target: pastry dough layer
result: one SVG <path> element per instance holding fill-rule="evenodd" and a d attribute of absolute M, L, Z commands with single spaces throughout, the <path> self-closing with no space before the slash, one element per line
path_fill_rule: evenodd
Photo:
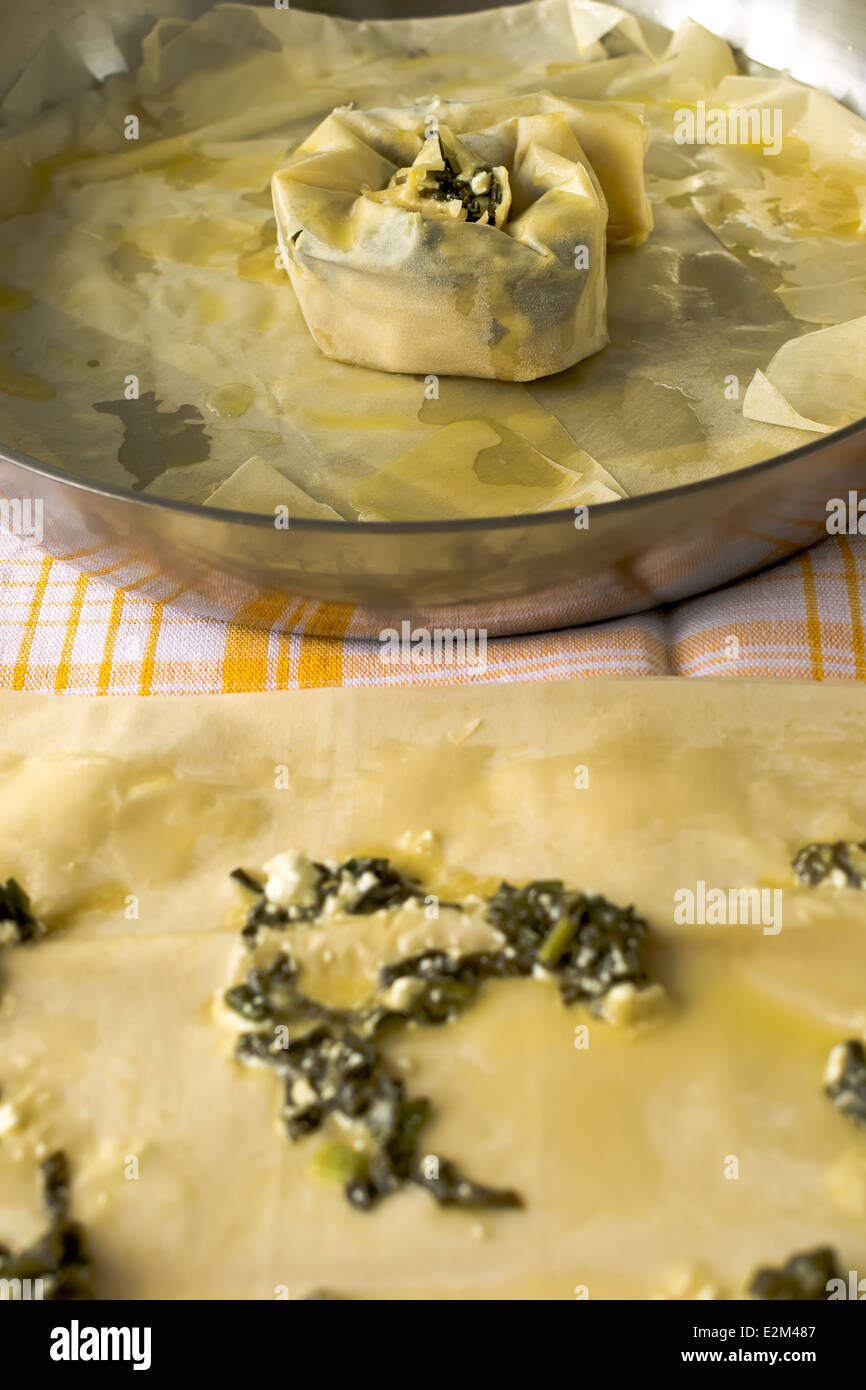
<path fill-rule="evenodd" d="M 646 239 L 654 225 L 642 173 L 648 134 L 640 106 L 621 103 L 571 102 L 542 92 L 493 101 L 447 102 L 370 111 L 336 109 L 302 144 L 272 183 L 281 252 L 308 326 L 322 352 L 344 361 L 394 372 L 528 380 L 562 371 L 606 344 L 606 245 L 634 245 Z M 471 218 L 465 206 L 476 169 L 481 186 L 497 183 L 499 202 L 494 212 L 477 206 Z"/>
<path fill-rule="evenodd" d="M 1 866 L 26 886 L 53 933 L 37 946 L 4 952 L 0 1013 L 0 1098 L 18 1118 L 0 1137 L 0 1241 L 19 1247 L 40 1227 L 35 1168 L 42 1149 L 64 1147 L 73 1169 L 73 1213 L 87 1228 L 104 1297 L 298 1298 L 319 1287 L 354 1297 L 540 1298 L 669 1296 L 709 1282 L 720 1295 L 736 1293 L 755 1267 L 824 1242 L 836 1245 L 844 1268 L 866 1268 L 866 1137 L 822 1095 L 822 1067 L 832 1044 L 866 1029 L 862 984 L 866 895 L 798 888 L 789 869 L 793 852 L 808 841 L 863 837 L 866 807 L 859 693 L 847 686 L 605 681 L 438 691 L 332 691 L 220 699 L 65 701 L 18 695 L 0 698 Z M 556 876 L 638 906 L 660 940 L 655 966 L 672 999 L 665 1018 L 635 1034 L 565 1007 L 549 981 L 494 982 L 453 1026 L 413 1031 L 392 1045 L 413 1094 L 429 1095 L 437 1115 L 426 1142 L 479 1180 L 519 1188 L 523 1212 L 441 1212 L 422 1191 L 395 1195 L 369 1216 L 350 1210 L 338 1189 L 310 1175 L 317 1139 L 291 1145 L 279 1130 L 273 1079 L 235 1067 L 221 993 L 246 968 L 238 934 L 245 904 L 227 874 L 295 844 L 318 856 L 389 851 L 445 899 L 497 881 Z M 307 987 L 325 997 L 363 996 L 382 962 L 434 941 L 477 950 L 479 923 L 405 909 L 393 918 L 344 919 L 291 936 Z M 687 926 L 674 922 L 674 893 L 697 884 L 782 888 L 784 928 Z M 588 1025 L 588 1049 L 574 1047 L 579 1026 Z M 739 1178 L 724 1176 L 730 1155 L 739 1159 Z"/>

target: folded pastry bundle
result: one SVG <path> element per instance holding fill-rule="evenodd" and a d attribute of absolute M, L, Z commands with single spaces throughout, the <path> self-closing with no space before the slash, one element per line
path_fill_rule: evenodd
<path fill-rule="evenodd" d="M 344 106 L 328 116 L 275 175 L 272 186 L 281 252 L 309 330 L 323 354 L 346 362 L 393 372 L 470 376 L 525 381 L 559 372 L 606 346 L 606 245 L 636 246 L 649 235 L 653 221 L 642 174 L 647 131 L 640 106 L 625 103 L 575 102 L 540 93 L 503 100 L 463 102 L 432 101 L 425 106 L 360 111 Z"/>

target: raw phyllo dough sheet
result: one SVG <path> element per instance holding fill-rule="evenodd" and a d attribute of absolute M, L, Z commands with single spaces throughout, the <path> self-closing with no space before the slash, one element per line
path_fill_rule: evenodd
<path fill-rule="evenodd" d="M 724 1298 L 791 1280 L 790 1257 L 811 1252 L 808 1272 L 861 1267 L 866 1259 L 866 1098 L 857 1068 L 866 1022 L 862 990 L 866 897 L 866 801 L 859 696 L 848 687 L 763 683 L 628 681 L 440 691 L 315 691 L 305 695 L 65 702 L 62 722 L 50 697 L 4 697 L 0 727 L 0 929 L 0 1260 L 33 1248 L 45 1231 L 39 1165 L 61 1152 L 69 1169 L 68 1218 L 80 1227 L 93 1294 L 121 1298 Z M 393 1101 L 405 1122 L 382 1179 L 382 1148 L 369 1150 Z M 278 1017 L 292 1022 L 284 1061 L 268 1031 Z M 8 880 L 29 894 L 31 918 Z"/>
<path fill-rule="evenodd" d="M 602 502 L 712 476 L 800 446 L 861 416 L 866 288 L 863 122 L 831 98 L 764 69 L 741 69 L 729 45 L 689 19 L 674 34 L 615 7 L 581 0 L 540 0 L 484 14 L 360 25 L 298 11 L 221 5 L 196 20 L 162 19 L 145 39 L 141 65 L 122 72 L 108 28 L 83 47 L 75 20 L 59 27 L 0 104 L 4 219 L 0 227 L 0 436 L 9 445 L 78 475 L 150 495 L 267 513 L 286 505 L 294 516 L 398 520 L 517 514 Z M 702 106 L 728 129 L 745 113 L 748 142 L 680 143 L 681 117 L 698 122 Z M 439 111 L 448 150 L 424 139 L 429 112 Z M 780 122 L 781 145 L 749 121 L 765 110 Z M 105 52 L 98 85 L 81 52 Z M 592 137 L 594 132 L 624 128 L 606 150 Z"/>

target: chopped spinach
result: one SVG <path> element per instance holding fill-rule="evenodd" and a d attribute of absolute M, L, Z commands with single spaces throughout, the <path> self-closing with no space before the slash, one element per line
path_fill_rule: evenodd
<path fill-rule="evenodd" d="M 440 1205 L 447 1207 L 475 1207 L 488 1209 L 520 1207 L 522 1203 L 518 1195 L 512 1191 L 496 1189 L 470 1182 L 447 1160 L 437 1160 L 429 1176 L 424 1174 L 414 1179 L 427 1189 Z"/>
<path fill-rule="evenodd" d="M 385 988 L 406 977 L 418 982 L 419 989 L 404 1009 L 414 1023 L 445 1023 L 473 1002 L 483 980 L 530 976 L 540 968 L 557 978 L 565 1003 L 598 1002 L 616 985 L 629 983 L 640 989 L 650 985 L 645 956 L 649 937 L 649 926 L 630 908 L 620 908 L 603 898 L 565 889 L 560 881 L 534 881 L 519 890 L 504 882 L 487 902 L 487 918 L 505 939 L 504 949 L 454 957 L 441 950 L 428 951 L 384 969 L 380 980 Z"/>
<path fill-rule="evenodd" d="M 33 942 L 44 936 L 44 927 L 31 911 L 30 898 L 13 877 L 0 886 L 0 944 L 6 945 Z"/>
<path fill-rule="evenodd" d="M 795 1254 L 780 1268 L 767 1267 L 759 1269 L 753 1277 L 748 1293 L 755 1299 L 777 1301 L 826 1301 L 828 1297 L 828 1285 L 831 1280 L 842 1277 L 835 1252 L 829 1247 L 819 1247 L 812 1251 Z"/>
<path fill-rule="evenodd" d="M 49 1219 L 46 1231 L 31 1247 L 16 1255 L 0 1244 L 0 1279 L 41 1281 L 41 1297 L 46 1300 L 64 1301 L 89 1298 L 91 1294 L 91 1267 L 82 1231 L 79 1225 L 69 1219 L 69 1170 L 66 1155 L 59 1150 L 49 1155 L 41 1165 L 43 1200 Z"/>
<path fill-rule="evenodd" d="M 604 898 L 566 889 L 560 880 L 536 881 L 518 889 L 504 882 L 489 901 L 488 918 L 506 939 L 505 955 L 514 963 L 515 973 L 530 974 L 537 964 L 557 977 L 562 996 L 567 1005 L 581 1001 L 598 1002 L 613 986 L 629 982 L 640 989 L 650 984 L 646 961 L 649 933 L 648 924 L 630 908 L 620 908 Z"/>
<path fill-rule="evenodd" d="M 380 977 L 382 986 L 387 990 L 399 980 L 409 980 L 418 987 L 401 1009 L 408 1019 L 419 1024 L 436 1025 L 448 1022 L 473 1003 L 483 982 L 492 978 L 504 978 L 519 972 L 504 953 L 484 952 L 454 958 L 442 950 L 429 950 L 384 969 Z"/>
<path fill-rule="evenodd" d="M 249 891 L 259 895 L 264 894 L 264 884 L 243 868 L 238 868 L 233 870 L 230 876 L 241 886 Z"/>
<path fill-rule="evenodd" d="M 423 900 L 423 893 L 385 858 L 353 857 L 336 866 L 325 866 L 326 874 L 319 888 L 324 901 L 339 894 L 349 879 L 358 887 L 358 897 L 345 909 L 353 914 L 368 915 L 380 910 L 397 906 L 410 899 Z M 372 877 L 376 882 L 367 882 L 368 877 Z"/>
<path fill-rule="evenodd" d="M 303 1019 L 329 1019 L 333 1012 L 301 993 L 297 988 L 298 966 L 289 954 L 281 954 L 265 969 L 250 970 L 245 981 L 230 989 L 224 998 L 228 1007 L 253 1023 L 292 1021 Z"/>
<path fill-rule="evenodd" d="M 866 1048 L 861 1040 L 849 1040 L 834 1047 L 830 1053 L 825 1074 L 826 1093 L 841 1112 L 857 1123 L 866 1124 Z"/>
<path fill-rule="evenodd" d="M 496 212 L 503 202 L 503 189 L 493 168 L 482 166 L 469 173 L 456 173 L 449 161 L 446 171 L 429 171 L 427 177 L 434 181 L 435 186 L 427 195 L 440 202 L 460 201 L 466 212 L 466 222 L 479 223 L 486 213 L 490 224 L 495 225 Z M 472 183 L 479 175 L 489 180 L 489 189 L 482 193 L 473 192 Z"/>
<path fill-rule="evenodd" d="M 799 851 L 793 861 L 794 874 L 805 886 L 814 887 L 830 882 L 833 886 L 845 886 L 866 891 L 866 842 L 837 841 L 830 843 L 811 843 Z"/>
<path fill-rule="evenodd" d="M 440 133 L 438 139 L 443 169 L 426 169 L 418 192 L 436 202 L 459 201 L 466 212 L 466 222 L 477 223 L 487 214 L 490 225 L 495 225 L 497 209 L 503 204 L 504 192 L 499 176 L 493 166 L 479 165 L 469 170 L 460 171 L 446 150 Z M 406 175 L 396 175 L 396 182 L 406 182 Z M 472 185 L 480 180 L 483 187 L 476 189 Z"/>
<path fill-rule="evenodd" d="M 344 1192 L 350 1204 L 367 1212 L 386 1196 L 411 1183 L 426 1188 L 441 1205 L 470 1207 L 519 1206 L 517 1194 L 480 1186 L 462 1177 L 450 1162 L 440 1161 L 429 1175 L 417 1151 L 417 1140 L 433 1113 L 428 1100 L 408 1098 L 404 1081 L 394 1070 L 382 1051 L 381 1040 L 388 1024 L 408 1022 L 407 1014 L 377 1006 L 354 1012 L 329 1009 L 299 991 L 297 966 L 288 954 L 282 954 L 264 970 L 250 971 L 245 982 L 228 991 L 225 1000 L 229 1007 L 260 1026 L 258 1031 L 241 1034 L 235 1052 L 240 1063 L 268 1067 L 279 1077 L 284 1089 L 282 1115 L 290 1140 L 297 1141 L 319 1130 L 331 1114 L 357 1126 L 372 1150 L 367 1154 L 353 1152 L 352 1162 L 344 1165 Z M 312 1021 L 314 1026 L 287 1040 L 277 1029 Z"/>
<path fill-rule="evenodd" d="M 613 986 L 628 983 L 639 989 L 650 985 L 644 956 L 650 928 L 631 908 L 619 908 L 602 897 L 566 890 L 561 881 L 536 881 L 519 890 L 504 882 L 487 903 L 487 917 L 503 939 L 503 948 L 461 955 L 431 948 L 382 969 L 375 997 L 358 1010 L 333 1009 L 306 995 L 299 986 L 299 967 L 285 948 L 267 966 L 254 968 L 224 996 L 227 1006 L 255 1027 L 239 1037 L 235 1053 L 241 1064 L 266 1066 L 280 1078 L 284 1093 L 282 1115 L 290 1139 L 297 1141 L 320 1130 L 331 1115 L 357 1127 L 361 1146 L 331 1145 L 321 1152 L 316 1169 L 342 1181 L 347 1200 L 359 1210 L 370 1210 L 384 1197 L 412 1183 L 427 1190 L 441 1205 L 489 1209 L 521 1205 L 518 1194 L 470 1182 L 447 1158 L 419 1157 L 419 1137 L 432 1116 L 430 1102 L 407 1096 L 404 1079 L 394 1071 L 382 1048 L 387 1036 L 408 1026 L 443 1026 L 472 1006 L 486 981 L 530 976 L 541 969 L 556 977 L 565 1003 L 598 1002 Z M 259 896 L 243 933 L 254 944 L 262 927 L 314 920 L 337 893 L 346 912 L 367 913 L 423 897 L 419 889 L 383 859 L 353 858 L 340 865 L 314 864 L 318 877 L 314 906 L 287 911 L 268 904 L 261 882 L 241 869 L 233 876 Z"/>
<path fill-rule="evenodd" d="M 34 943 L 42 938 L 45 933 L 45 928 L 39 919 L 33 914 L 29 897 L 14 878 L 9 878 L 5 884 L 0 884 L 0 947 Z M 2 972 L 0 972 L 0 993 L 2 993 Z"/>
<path fill-rule="evenodd" d="M 330 899 L 349 915 L 368 915 L 380 910 L 397 906 L 411 899 L 423 901 L 423 895 L 416 885 L 392 865 L 388 859 L 373 857 L 351 857 L 342 863 L 324 863 L 312 861 L 317 877 L 314 902 L 308 906 L 294 904 L 286 908 L 268 900 L 262 883 L 242 868 L 234 870 L 232 876 L 241 886 L 258 895 L 258 900 L 251 909 L 243 933 L 244 939 L 254 945 L 264 928 L 279 929 L 298 924 L 314 922 L 327 909 Z"/>

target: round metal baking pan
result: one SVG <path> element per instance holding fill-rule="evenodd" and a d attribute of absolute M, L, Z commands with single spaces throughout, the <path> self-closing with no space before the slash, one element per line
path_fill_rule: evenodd
<path fill-rule="evenodd" d="M 173 601 L 188 611 L 266 627 L 308 625 L 315 604 L 314 628 L 319 634 L 373 636 L 404 621 L 426 627 L 482 627 L 492 636 L 596 622 L 685 598 L 757 571 L 825 536 L 826 502 L 862 485 L 866 476 L 866 420 L 813 444 L 721 477 L 591 508 L 589 528 L 576 530 L 572 511 L 493 519 L 431 523 L 363 523 L 293 520 L 288 531 L 276 531 L 272 518 L 154 499 L 75 478 L 74 440 L 70 442 L 69 474 L 0 445 L 0 493 L 7 498 L 43 498 L 45 551 L 154 599 Z M 688 13 L 759 61 L 826 90 L 866 114 L 866 13 L 861 0 L 630 0 L 627 7 L 673 27 Z M 0 8 L 6 53 L 0 64 L 4 89 L 58 16 L 54 0 L 37 0 L 26 7 L 4 0 Z M 490 1 L 433 0 L 429 3 L 304 0 L 299 6 L 357 18 L 400 17 L 489 7 Z M 130 52 L 158 14 L 195 14 L 209 8 L 208 3 L 161 0 L 134 11 L 114 0 L 83 6 L 121 16 Z"/>

